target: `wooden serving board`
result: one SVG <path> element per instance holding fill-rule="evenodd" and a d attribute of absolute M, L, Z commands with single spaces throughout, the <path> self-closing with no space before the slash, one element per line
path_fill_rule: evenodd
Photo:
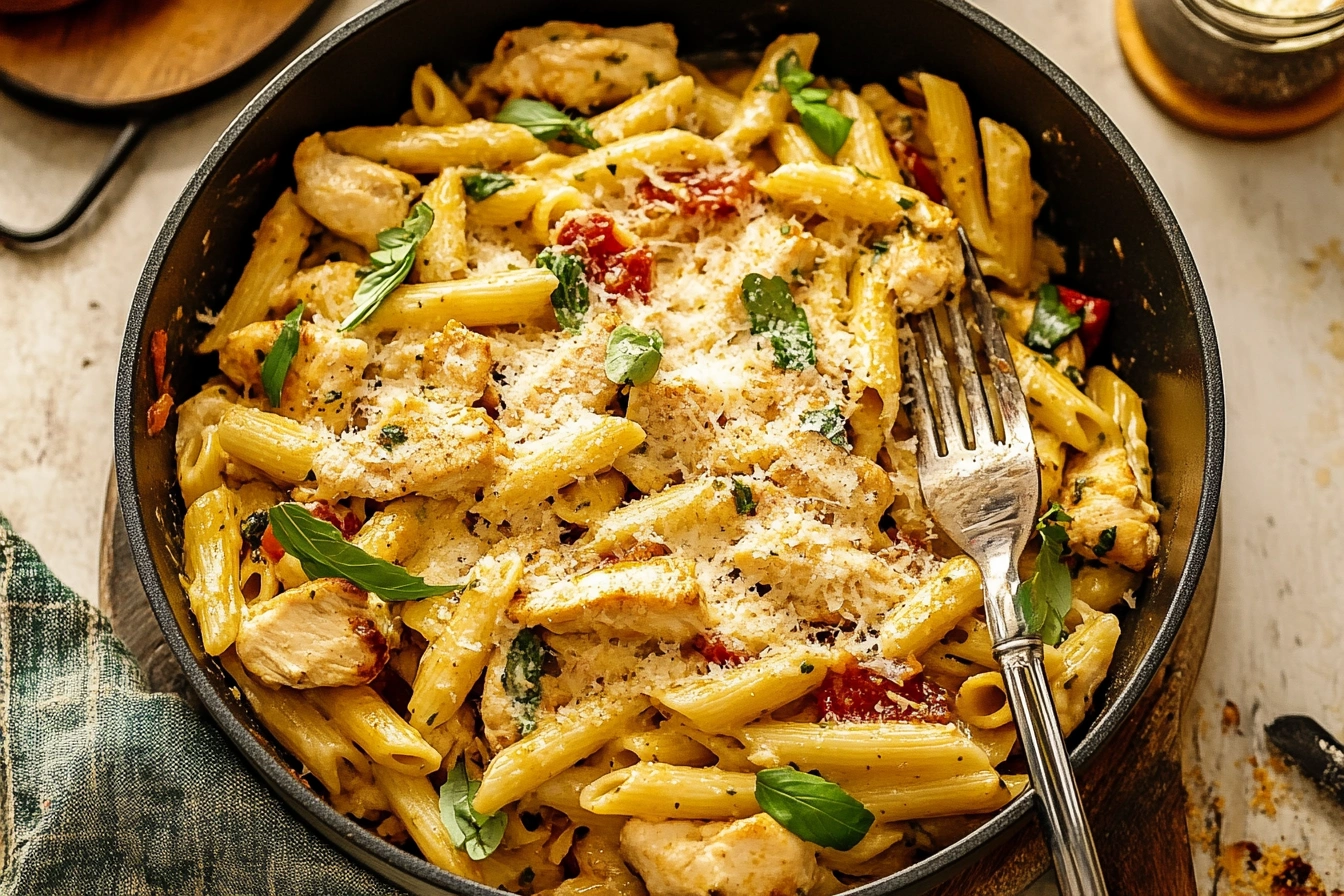
<path fill-rule="evenodd" d="M 1160 670 L 1127 721 L 1079 778 L 1111 896 L 1193 896 L 1197 894 L 1186 823 L 1187 807 L 1180 760 L 1180 720 L 1199 670 L 1211 626 L 1219 568 L 1220 538 L 1216 531 L 1202 578 L 1178 638 Z M 192 699 L 178 664 L 165 643 L 136 573 L 116 495 L 115 480 L 110 480 L 102 529 L 99 605 L 142 666 L 154 691 L 181 693 Z M 1035 821 L 975 864 L 930 892 L 936 896 L 1015 896 L 1048 869 L 1051 861 Z"/>

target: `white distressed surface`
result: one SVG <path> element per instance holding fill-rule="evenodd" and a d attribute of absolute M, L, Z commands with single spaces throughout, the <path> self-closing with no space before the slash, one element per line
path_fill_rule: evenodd
<path fill-rule="evenodd" d="M 1219 609 L 1196 698 L 1197 723 L 1189 726 L 1187 751 L 1226 806 L 1222 842 L 1282 843 L 1300 849 L 1333 886 L 1344 886 L 1344 811 L 1326 805 L 1293 773 L 1271 774 L 1277 817 L 1249 808 L 1254 786 L 1248 756 L 1267 758 L 1260 727 L 1281 712 L 1309 712 L 1336 733 L 1344 733 L 1344 683 L 1338 654 L 1344 609 L 1341 587 L 1344 532 L 1337 515 L 1344 475 L 1344 248 L 1344 118 L 1297 137 L 1259 144 L 1234 144 L 1194 134 L 1168 121 L 1146 102 L 1125 71 L 1115 42 L 1108 0 L 984 0 L 983 5 L 1054 59 L 1113 117 L 1150 167 L 1183 224 L 1208 288 L 1218 327 L 1228 396 L 1228 446 L 1223 509 L 1225 548 Z M 99 515 L 111 451 L 111 407 L 116 359 L 126 313 L 141 265 L 163 217 L 202 155 L 241 105 L 265 80 L 264 76 L 237 93 L 156 129 L 137 152 L 131 170 L 119 178 L 109 210 L 68 247 L 35 256 L 0 250 L 0 335 L 9 352 L 7 400 L 0 402 L 0 508 L 70 585 L 88 596 L 95 594 Z M 111 137 L 54 122 L 0 99 L 0 215 L 8 222 L 34 226 L 57 214 Z M 336 0 L 313 37 L 366 5 L 362 0 Z M 1241 707 L 1241 735 L 1222 732 L 1219 720 L 1227 699 Z M 1207 858 L 1200 860 L 1201 888 L 1215 891 Z M 1032 894 L 1053 893 L 1043 883 Z"/>

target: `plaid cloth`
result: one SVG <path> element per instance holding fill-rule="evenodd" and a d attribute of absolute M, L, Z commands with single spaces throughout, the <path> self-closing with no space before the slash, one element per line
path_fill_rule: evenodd
<path fill-rule="evenodd" d="M 287 896 L 402 894 L 352 862 L 299 820 L 254 776 L 209 719 L 175 695 L 150 693 L 135 661 L 100 614 L 53 576 L 30 545 L 19 538 L 0 514 L 0 826 L 0 896 L 134 896 L 168 894 Z"/>

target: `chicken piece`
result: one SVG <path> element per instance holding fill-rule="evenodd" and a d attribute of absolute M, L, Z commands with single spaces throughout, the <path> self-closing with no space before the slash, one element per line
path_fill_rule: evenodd
<path fill-rule="evenodd" d="M 348 261 L 335 261 L 300 270 L 286 280 L 272 295 L 270 300 L 271 312 L 282 316 L 292 310 L 300 302 L 304 302 L 306 316 L 319 315 L 334 324 L 339 323 L 354 309 L 354 296 L 360 282 L 359 265 Z"/>
<path fill-rule="evenodd" d="M 429 390 L 434 401 L 452 405 L 470 405 L 480 399 L 489 383 L 492 360 L 490 340 L 470 330 L 457 321 L 450 321 L 443 330 L 421 341 L 415 336 L 404 342 L 397 340 L 389 344 L 382 357 L 382 375 L 388 379 L 412 378 Z"/>
<path fill-rule="evenodd" d="M 561 343 L 559 351 L 507 345 L 500 346 L 507 353 L 499 365 L 503 382 L 497 386 L 502 402 L 499 421 L 507 430 L 527 423 L 543 433 L 557 429 L 570 419 L 583 416 L 583 411 L 603 413 L 620 388 L 605 375 L 606 348 L 611 333 L 622 321 L 615 313 L 598 314 L 577 334 L 559 336 Z"/>
<path fill-rule="evenodd" d="M 870 548 L 875 540 L 882 547 L 888 542 L 878 522 L 896 497 L 889 476 L 879 465 L 865 458 L 842 451 L 818 450 L 816 435 L 800 432 L 790 437 L 791 448 L 767 470 L 767 476 L 787 493 L 804 500 L 803 506 L 825 514 L 832 526 L 854 529 L 861 539 L 859 547 Z"/>
<path fill-rule="evenodd" d="M 274 409 L 282 415 L 304 422 L 317 418 L 334 432 L 342 432 L 350 420 L 352 391 L 360 384 L 369 354 L 368 345 L 361 340 L 344 336 L 333 329 L 303 322 L 300 326 L 299 345 L 283 384 L 280 405 Z M 219 368 L 231 379 L 257 396 L 265 395 L 260 378 L 263 364 L 282 328 L 283 320 L 255 322 L 230 334 L 219 353 Z"/>
<path fill-rule="evenodd" d="M 558 633 L 595 631 L 617 637 L 655 639 L 671 642 L 687 642 L 708 626 L 693 563 L 673 557 L 658 557 L 651 560 L 620 562 L 573 577 L 522 597 L 509 606 L 507 613 L 512 620 L 526 626 L 539 625 Z"/>
<path fill-rule="evenodd" d="M 1144 570 L 1156 555 L 1159 547 L 1159 536 L 1155 525 L 1160 516 L 1154 505 L 1142 497 L 1122 443 L 1105 444 L 1095 452 L 1077 454 L 1067 463 L 1062 490 L 1062 506 L 1073 519 L 1065 525 L 1072 550 L 1085 557 L 1101 559 L 1139 571 Z"/>
<path fill-rule="evenodd" d="M 816 850 L 763 812 L 738 821 L 701 824 L 691 821 L 651 821 L 635 818 L 626 823 L 621 832 L 621 853 L 643 880 L 651 896 L 796 896 L 809 890 L 817 874 Z"/>
<path fill-rule="evenodd" d="M 903 229 L 886 237 L 887 251 L 875 258 L 874 263 L 894 295 L 897 309 L 902 312 L 912 314 L 928 310 L 941 302 L 950 294 L 957 295 L 964 285 L 964 260 L 959 242 L 953 234 L 916 234 Z"/>
<path fill-rule="evenodd" d="M 312 134 L 300 144 L 294 156 L 294 168 L 297 185 L 297 199 L 303 209 L 333 232 L 354 242 L 370 251 L 377 249 L 376 235 L 381 231 L 400 226 L 408 214 L 412 200 L 421 192 L 421 185 L 414 176 L 362 158 L 334 153 L 319 134 Z"/>
<path fill-rule="evenodd" d="M 445 498 L 474 490 L 492 480 L 498 458 L 506 455 L 509 449 L 501 431 L 484 411 L 478 408 L 450 407 L 412 396 L 403 400 L 382 417 L 362 430 L 346 432 L 341 438 L 323 448 L 314 459 L 312 469 L 317 481 L 315 497 L 326 500 L 355 496 L 384 501 L 414 493 L 433 498 Z"/>
<path fill-rule="evenodd" d="M 268 685 L 307 688 L 368 684 L 381 672 L 397 639 L 386 605 L 345 579 L 321 578 L 252 605 L 240 627 L 235 646 L 239 660 L 253 674 Z"/>
<path fill-rule="evenodd" d="M 570 22 L 551 22 L 543 26 L 506 33 L 496 47 L 494 60 L 480 76 L 482 85 L 511 97 L 535 97 L 547 100 L 563 108 L 575 108 L 585 113 L 621 102 L 651 85 L 677 77 L 681 72 L 676 56 L 677 41 L 671 25 L 656 24 L 635 28 L 610 29 Z"/>

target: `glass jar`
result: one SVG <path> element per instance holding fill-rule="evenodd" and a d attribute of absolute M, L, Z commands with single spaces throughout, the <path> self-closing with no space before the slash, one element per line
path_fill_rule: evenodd
<path fill-rule="evenodd" d="M 1152 50 L 1175 75 L 1203 91 L 1225 102 L 1250 106 L 1270 106 L 1288 103 L 1306 96 L 1335 77 L 1344 65 L 1344 0 L 1133 0 L 1139 24 Z"/>

